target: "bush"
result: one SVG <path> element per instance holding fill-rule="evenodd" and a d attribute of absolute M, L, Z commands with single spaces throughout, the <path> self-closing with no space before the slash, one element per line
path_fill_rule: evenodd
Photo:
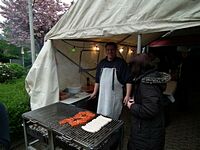
<path fill-rule="evenodd" d="M 14 73 L 8 66 L 7 64 L 0 64 L 0 83 L 7 82 L 5 81 L 12 80 L 13 79 Z"/>
<path fill-rule="evenodd" d="M 15 134 L 16 136 L 23 135 L 23 129 L 21 125 L 22 123 L 22 117 L 21 115 L 25 112 L 29 111 L 30 110 L 29 101 L 29 97 L 26 91 L 25 90 L 25 82 L 24 84 L 25 78 L 23 77 L 19 79 L 17 79 L 13 82 L 5 83 L 0 83 L 0 102 L 2 102 L 6 107 L 8 111 L 9 117 L 9 124 L 11 136 L 11 139 Z"/>
<path fill-rule="evenodd" d="M 14 75 L 15 78 L 19 78 L 23 76 L 25 73 L 25 69 L 20 65 L 12 63 L 13 64 L 8 64 L 8 67 L 13 71 Z"/>
<path fill-rule="evenodd" d="M 14 64 L 12 64 L 7 63 L 3 64 L 0 64 L 0 83 L 2 83 L 15 79 L 17 79 L 21 77 L 25 74 L 25 69 L 21 66 L 17 64 L 12 63 Z"/>

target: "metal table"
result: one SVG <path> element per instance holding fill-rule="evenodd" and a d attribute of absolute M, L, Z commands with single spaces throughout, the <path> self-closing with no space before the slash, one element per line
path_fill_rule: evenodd
<path fill-rule="evenodd" d="M 120 133 L 123 133 L 123 121 L 119 120 L 113 120 L 102 128 L 102 129 L 95 133 L 91 133 L 84 131 L 81 127 L 81 126 L 72 127 L 68 124 L 63 125 L 59 125 L 59 121 L 65 118 L 71 117 L 75 115 L 77 113 L 81 111 L 84 111 L 86 109 L 79 108 L 73 105 L 65 104 L 59 102 L 33 111 L 27 112 L 22 115 L 23 121 L 24 132 L 25 142 L 26 149 L 28 149 L 29 142 L 27 136 L 30 135 L 34 137 L 44 141 L 48 143 L 50 150 L 54 150 L 55 144 L 59 144 L 60 142 L 60 145 L 65 144 L 71 146 L 76 149 L 104 149 L 105 146 L 111 141 L 109 141 L 115 133 L 121 131 Z M 35 129 L 33 130 L 30 129 Z"/>

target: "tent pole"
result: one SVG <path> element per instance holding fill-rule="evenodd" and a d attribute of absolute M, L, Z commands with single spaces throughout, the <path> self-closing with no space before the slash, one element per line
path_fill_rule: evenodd
<path fill-rule="evenodd" d="M 142 35 L 140 34 L 138 34 L 137 39 L 137 54 L 141 53 L 141 45 Z"/>
<path fill-rule="evenodd" d="M 32 66 L 35 60 L 35 42 L 34 37 L 33 22 L 33 17 L 32 4 L 32 0 L 28 0 L 28 4 L 29 14 L 29 22 L 30 34 L 31 48 L 32 63 Z"/>
<path fill-rule="evenodd" d="M 149 53 L 149 45 L 147 45 L 146 48 L 146 53 Z"/>

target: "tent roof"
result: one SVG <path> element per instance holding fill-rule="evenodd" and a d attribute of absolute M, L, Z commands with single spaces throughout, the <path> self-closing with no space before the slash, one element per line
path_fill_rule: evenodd
<path fill-rule="evenodd" d="M 161 36 L 167 31 L 173 31 L 179 29 L 187 28 L 196 26 L 200 26 L 200 1 L 195 0 L 191 1 L 185 0 L 151 0 L 147 1 L 129 0 L 114 0 L 80 0 L 65 14 L 62 17 L 59 21 L 48 33 L 45 38 L 45 40 L 52 39 L 70 39 L 102 42 L 113 41 L 122 44 L 134 46 L 136 45 L 137 38 L 137 34 L 143 34 L 143 41 L 142 45 L 145 45 Z"/>

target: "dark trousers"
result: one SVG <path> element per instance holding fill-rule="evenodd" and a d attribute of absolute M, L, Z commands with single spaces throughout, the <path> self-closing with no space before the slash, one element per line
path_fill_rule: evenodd
<path fill-rule="evenodd" d="M 123 142 L 119 140 L 121 140 L 121 136 L 123 135 L 120 135 L 124 133 L 121 133 L 121 130 L 117 130 L 112 137 L 112 139 L 114 139 L 114 141 L 112 141 L 112 143 L 110 147 L 110 150 L 117 150 L 117 149 L 120 145 L 121 147 L 120 142 Z"/>

